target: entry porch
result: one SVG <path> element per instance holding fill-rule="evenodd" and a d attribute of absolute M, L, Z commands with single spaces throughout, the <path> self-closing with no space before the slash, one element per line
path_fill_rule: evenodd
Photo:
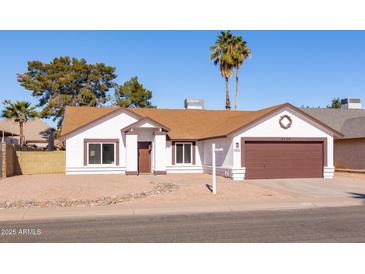
<path fill-rule="evenodd" d="M 125 133 L 126 155 L 126 175 L 151 174 L 159 175 L 166 174 L 167 159 L 166 158 L 166 134 L 168 130 L 166 127 L 149 118 L 144 118 L 131 125 L 121 130 Z"/>

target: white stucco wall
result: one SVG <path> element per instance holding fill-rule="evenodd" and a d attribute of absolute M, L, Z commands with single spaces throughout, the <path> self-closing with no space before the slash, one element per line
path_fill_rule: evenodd
<path fill-rule="evenodd" d="M 156 127 L 152 122 L 148 121 L 145 121 L 138 126 L 141 128 L 154 128 Z"/>
<path fill-rule="evenodd" d="M 154 138 L 154 129 L 152 128 L 142 128 L 140 129 L 136 129 L 135 131 L 138 137 L 138 142 L 144 142 L 142 141 L 149 142 L 153 142 Z"/>
<path fill-rule="evenodd" d="M 153 149 L 154 153 L 153 154 L 153 170 L 155 171 L 166 172 L 167 164 L 167 155 L 166 138 L 166 134 L 163 134 L 159 132 L 156 132 L 154 136 Z"/>
<path fill-rule="evenodd" d="M 233 164 L 232 143 L 232 138 L 227 138 L 223 139 L 216 139 L 208 140 L 204 141 L 204 159 L 203 164 L 206 165 L 211 166 L 212 162 L 212 144 L 214 143 L 216 144 L 216 148 L 221 148 L 224 150 L 221 152 L 217 152 L 216 155 L 216 166 L 219 167 L 232 168 Z"/>
<path fill-rule="evenodd" d="M 196 159 L 196 165 L 201 166 L 203 164 L 204 156 L 204 142 L 202 141 L 196 141 L 195 151 Z"/>
<path fill-rule="evenodd" d="M 135 133 L 129 133 L 127 134 L 126 135 L 126 147 L 125 145 L 126 151 L 126 171 L 129 172 L 137 172 L 138 164 L 138 154 L 137 149 L 138 135 Z"/>
<path fill-rule="evenodd" d="M 333 177 L 334 162 L 333 159 L 333 138 L 330 134 L 326 132 L 327 130 L 311 124 L 308 120 L 308 118 L 303 116 L 299 113 L 295 112 L 290 109 L 286 109 L 263 121 L 256 125 L 253 125 L 251 128 L 235 132 L 233 135 L 233 144 L 237 143 L 241 144 L 241 137 L 263 137 L 306 138 L 327 138 L 327 166 L 324 167 L 324 174 L 325 178 Z M 290 128 L 284 129 L 280 126 L 279 121 L 280 117 L 284 115 L 289 115 L 292 120 L 292 124 Z M 239 168 L 241 167 L 241 149 L 233 151 L 234 167 Z"/>
<path fill-rule="evenodd" d="M 232 138 L 219 138 L 221 139 L 204 140 L 204 152 L 203 169 L 205 173 L 211 174 L 212 170 L 212 144 L 214 143 L 217 149 L 223 149 L 223 151 L 216 152 L 216 175 L 230 177 L 234 179 L 233 160 L 233 151 Z"/>
<path fill-rule="evenodd" d="M 126 157 L 125 136 L 122 136 L 121 129 L 137 121 L 137 117 L 123 110 L 122 111 L 110 114 L 99 120 L 94 122 L 87 126 L 71 134 L 66 140 L 66 173 L 69 174 L 96 173 L 124 173 L 126 165 Z M 94 166 L 92 167 L 84 166 L 84 139 L 102 139 L 119 139 L 120 142 L 119 147 L 119 166 L 114 165 L 106 167 L 100 166 Z"/>

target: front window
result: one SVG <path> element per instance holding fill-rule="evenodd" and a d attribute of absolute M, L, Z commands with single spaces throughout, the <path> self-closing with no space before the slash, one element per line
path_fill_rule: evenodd
<path fill-rule="evenodd" d="M 91 164 L 114 164 L 115 162 L 115 151 L 114 144 L 104 143 L 89 143 L 88 146 L 88 163 Z"/>
<path fill-rule="evenodd" d="M 176 143 L 176 164 L 191 164 L 192 162 L 192 144 L 190 143 Z"/>

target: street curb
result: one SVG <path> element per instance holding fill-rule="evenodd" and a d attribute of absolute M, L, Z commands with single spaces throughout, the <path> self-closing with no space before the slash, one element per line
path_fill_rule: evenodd
<path fill-rule="evenodd" d="M 9 221 L 50 220 L 63 219 L 86 218 L 119 217 L 171 215 L 194 214 L 234 212 L 267 211 L 305 209 L 329 207 L 338 207 L 357 206 L 364 205 L 362 201 L 356 200 L 348 200 L 307 201 L 259 203 L 248 203 L 217 205 L 185 205 L 175 206 L 163 205 L 156 207 L 136 207 L 128 204 L 120 205 L 101 206 L 93 207 L 53 208 L 38 208 L 16 209 L 0 209 L 0 221 Z"/>

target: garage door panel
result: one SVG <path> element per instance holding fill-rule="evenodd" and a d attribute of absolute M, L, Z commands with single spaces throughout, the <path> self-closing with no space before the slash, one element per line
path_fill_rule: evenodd
<path fill-rule="evenodd" d="M 246 178 L 249 179 L 272 178 L 310 178 L 323 177 L 323 142 L 257 142 L 253 142 L 246 142 L 244 146 L 244 155 L 246 170 Z"/>
<path fill-rule="evenodd" d="M 320 175 L 316 175 L 312 176 L 308 175 L 313 173 L 313 169 L 304 168 L 302 169 L 293 168 L 291 169 L 286 169 L 285 173 L 283 173 L 282 170 L 277 169 L 279 168 L 265 168 L 264 172 L 262 169 L 258 168 L 248 168 L 250 169 L 246 170 L 247 179 L 261 179 L 288 178 L 314 178 L 321 177 Z M 320 169 L 317 169 L 318 174 L 322 173 Z"/>

